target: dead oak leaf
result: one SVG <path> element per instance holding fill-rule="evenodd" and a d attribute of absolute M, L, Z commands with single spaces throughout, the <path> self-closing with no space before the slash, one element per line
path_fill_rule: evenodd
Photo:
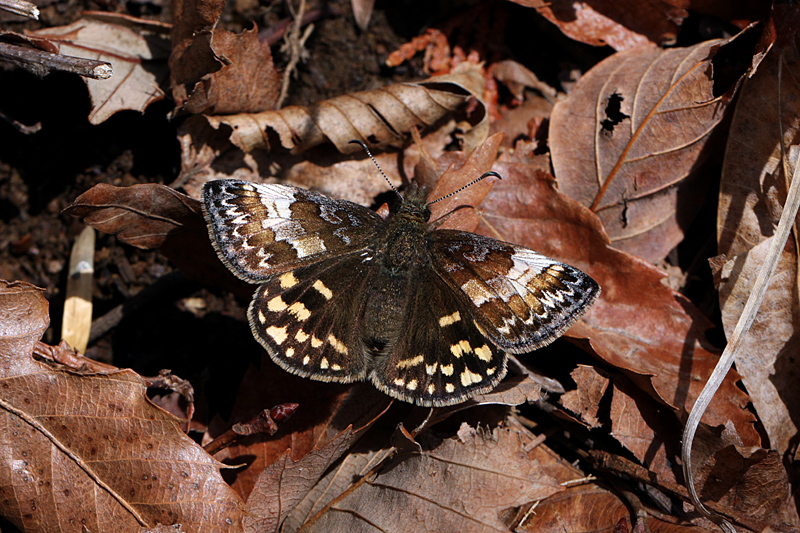
<path fill-rule="evenodd" d="M 358 531 L 368 524 L 383 531 L 438 531 L 505 532 L 509 530 L 500 517 L 499 511 L 543 499 L 562 490 L 561 485 L 541 470 L 537 461 L 528 460 L 521 437 L 517 432 L 506 429 L 485 430 L 462 427 L 458 437 L 424 444 L 420 449 L 412 443 L 376 473 L 363 478 L 359 483 L 336 498 L 303 526 L 302 531 Z"/>
<path fill-rule="evenodd" d="M 159 249 L 189 277 L 199 281 L 210 282 L 242 294 L 251 294 L 252 290 L 249 285 L 236 279 L 218 259 L 209 240 L 206 226 L 199 201 L 165 186 L 157 184 L 142 184 L 129 187 L 117 187 L 105 184 L 98 184 L 81 195 L 64 212 L 80 218 L 87 224 L 106 233 L 116 235 L 122 242 L 143 249 Z"/>
<path fill-rule="evenodd" d="M 54 531 L 67 529 L 79 524 L 91 531 L 132 531 L 180 522 L 187 530 L 240 531 L 244 504 L 223 480 L 218 469 L 222 466 L 182 432 L 177 418 L 154 406 L 147 398 L 145 384 L 135 372 L 123 370 L 86 375 L 58 369 L 32 358 L 33 348 L 48 324 L 47 304 L 41 290 L 26 283 L 0 283 L 0 308 L 9 311 L 0 318 L 0 437 L 3 452 L 0 458 L 0 513 L 24 531 Z"/>
<path fill-rule="evenodd" d="M 102 13 L 86 13 L 83 18 L 69 25 L 38 30 L 30 33 L 38 37 L 46 37 L 57 46 L 61 54 L 110 62 L 113 67 L 113 77 L 103 80 L 83 78 L 88 88 L 92 103 L 89 120 L 92 124 L 102 123 L 117 111 L 130 110 L 142 112 L 152 103 L 165 98 L 161 85 L 168 77 L 166 61 L 170 47 L 168 37 L 169 25 L 122 15 Z"/>
<path fill-rule="evenodd" d="M 373 147 L 403 147 L 407 141 L 405 134 L 415 127 L 427 128 L 458 111 L 466 112 L 469 102 L 479 102 L 468 118 L 469 131 L 465 136 L 465 149 L 471 150 L 486 138 L 488 131 L 488 122 L 485 107 L 478 96 L 482 94 L 483 78 L 479 67 L 466 65 L 454 74 L 436 77 L 417 83 L 402 83 L 340 96 L 305 107 L 291 106 L 275 111 L 265 111 L 261 113 L 197 117 L 183 125 L 195 132 L 195 136 L 204 137 L 204 128 L 223 132 L 231 144 L 246 153 L 256 150 L 279 151 L 283 149 L 297 153 L 330 141 L 341 153 L 350 153 L 359 149 L 349 142 L 354 139 L 368 140 Z"/>
<path fill-rule="evenodd" d="M 797 6 L 776 4 L 769 24 L 774 26 L 775 34 L 766 34 L 762 47 L 769 50 L 753 75 L 742 84 L 730 130 L 720 186 L 717 219 L 717 236 L 720 259 L 714 261 L 720 283 L 718 287 L 723 324 L 726 334 L 732 335 L 765 257 L 782 212 L 790 178 L 785 175 L 781 157 L 782 148 L 796 144 L 800 129 L 800 92 L 792 74 L 800 68 L 796 44 L 800 15 Z M 797 222 L 794 237 L 781 255 L 778 266 L 754 321 L 743 341 L 736 365 L 770 440 L 771 447 L 783 452 L 795 447 L 800 426 L 795 411 L 800 402 L 800 373 L 794 357 L 800 347 L 797 332 L 800 327 L 797 293 Z"/>

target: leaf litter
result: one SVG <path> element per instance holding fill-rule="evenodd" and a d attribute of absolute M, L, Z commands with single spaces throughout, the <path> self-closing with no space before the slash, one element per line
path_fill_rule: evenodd
<path fill-rule="evenodd" d="M 101 178 L 73 195 L 64 217 L 74 217 L 110 236 L 99 245 L 106 255 L 121 243 L 137 253 L 161 254 L 193 284 L 202 301 L 181 303 L 202 324 L 209 302 L 225 317 L 243 317 L 242 302 L 216 303 L 225 291 L 247 300 L 253 289 L 233 277 L 215 257 L 196 197 L 205 180 L 229 177 L 293 183 L 378 208 L 391 198 L 369 159 L 346 143 L 355 138 L 367 141 L 396 187 L 415 177 L 437 181 L 431 198 L 443 196 L 492 168 L 502 180 L 486 180 L 437 205 L 449 226 L 521 244 L 580 268 L 599 281 L 604 295 L 589 313 L 552 346 L 514 359 L 509 377 L 494 391 L 436 413 L 392 401 L 367 386 L 317 383 L 287 375 L 264 355 L 242 356 L 243 370 L 223 389 L 166 373 L 155 381 L 40 340 L 49 323 L 45 293 L 24 281 L 4 282 L 0 296 L 1 403 L 6 420 L 2 516 L 20 530 L 155 531 L 167 524 L 185 531 L 388 531 L 678 530 L 713 530 L 715 526 L 692 508 L 680 467 L 680 436 L 686 418 L 722 351 L 721 329 L 729 334 L 778 218 L 787 186 L 777 155 L 781 131 L 787 148 L 795 141 L 796 8 L 776 5 L 771 15 L 746 3 L 694 6 L 665 2 L 642 18 L 637 3 L 597 4 L 570 20 L 564 3 L 520 2 L 476 7 L 400 46 L 391 63 L 397 78 L 342 90 L 340 94 L 276 109 L 281 60 L 253 26 L 231 31 L 221 3 L 173 3 L 172 52 L 149 57 L 140 44 L 155 36 L 162 44 L 165 26 L 137 19 L 92 15 L 79 22 L 34 33 L 39 38 L 55 36 L 79 50 L 91 48 L 80 36 L 93 27 L 121 47 L 111 62 L 131 64 L 131 72 L 92 94 L 91 123 L 108 122 L 121 109 L 141 111 L 171 93 L 180 144 L 180 167 L 168 172 L 173 186 Z M 788 531 L 800 526 L 793 500 L 796 446 L 793 353 L 797 242 L 791 239 L 743 357 L 722 383 L 695 438 L 695 484 L 706 505 L 742 529 Z M 575 86 L 558 83 L 534 63 L 487 45 L 451 21 L 476 23 L 490 11 L 492 27 L 518 31 L 520 21 L 546 29 L 539 40 L 613 45 L 606 59 L 578 60 L 584 74 Z M 701 280 L 707 292 L 720 291 L 721 321 L 706 299 L 683 286 L 680 293 L 663 283 L 667 265 L 693 276 L 711 256 L 707 210 L 719 187 L 719 255 Z M 670 48 L 682 26 L 702 12 L 735 29 L 760 20 L 765 28 Z M 231 437 L 230 427 L 248 427 L 265 409 L 292 404 L 292 416 Z M 113 335 L 138 317 L 126 313 L 87 353 L 114 353 Z M 367 18 L 361 3 L 359 23 L 365 34 L 389 28 L 380 6 Z M 135 280 L 129 260 L 118 260 L 118 276 L 100 279 Z M 171 399 L 157 399 L 152 386 L 174 387 Z M 224 446 L 210 456 L 202 447 L 225 435 Z M 7 278 L 27 278 L 16 264 L 1 270 Z M 22 254 L 31 247 L 21 238 L 4 244 Z M 313 72 L 316 49 L 312 37 L 305 73 Z M 215 356 L 234 360 L 236 351 Z"/>

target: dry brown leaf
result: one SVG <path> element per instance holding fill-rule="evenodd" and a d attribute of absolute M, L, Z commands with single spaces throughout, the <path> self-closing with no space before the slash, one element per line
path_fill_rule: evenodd
<path fill-rule="evenodd" d="M 465 149 L 471 150 L 486 137 L 488 130 L 485 107 L 479 100 L 483 85 L 483 78 L 478 67 L 467 65 L 460 73 L 432 78 L 423 82 L 394 84 L 373 90 L 353 93 L 326 100 L 307 107 L 290 106 L 277 111 L 221 117 L 217 116 L 197 117 L 196 121 L 205 121 L 208 128 L 220 131 L 235 146 L 245 152 L 256 150 L 290 150 L 297 153 L 326 142 L 331 142 L 342 154 L 358 151 L 359 147 L 348 143 L 354 139 L 368 141 L 370 145 L 382 148 L 401 147 L 408 142 L 405 134 L 415 127 L 430 127 L 457 111 L 465 111 L 467 103 L 478 100 L 479 104 L 467 119 L 471 128 L 465 136 Z M 204 128 L 191 122 L 185 127 L 192 128 L 199 137 Z"/>
<path fill-rule="evenodd" d="M 507 429 L 477 430 L 462 426 L 457 437 L 438 442 L 408 443 L 408 447 L 377 472 L 330 502 L 325 508 L 304 525 L 301 531 L 358 531 L 368 524 L 383 531 L 505 531 L 508 527 L 500 520 L 499 511 L 545 498 L 562 490 L 559 484 L 539 468 L 538 462 L 527 459 L 521 434 Z"/>
<path fill-rule="evenodd" d="M 687 15 L 686 11 L 668 0 L 657 0 L 645 3 L 634 0 L 511 0 L 524 6 L 534 8 L 562 31 L 567 36 L 577 41 L 596 46 L 608 45 L 617 50 L 624 50 L 645 44 L 649 41 L 659 44 L 669 44 L 674 43 L 680 24 Z"/>
<path fill-rule="evenodd" d="M 385 440 L 381 442 L 372 442 L 365 445 L 359 444 L 330 469 L 294 508 L 285 520 L 281 532 L 286 533 L 298 531 L 303 525 L 308 520 L 346 490 L 355 481 L 367 474 L 390 456 L 394 449 L 387 446 Z"/>
<path fill-rule="evenodd" d="M 711 59 L 725 42 L 711 41 L 688 48 L 661 50 L 654 47 L 643 47 L 616 54 L 601 62 L 582 77 L 567 98 L 555 106 L 551 119 L 550 142 L 555 173 L 562 191 L 598 213 L 615 247 L 653 262 L 659 262 L 683 237 L 684 231 L 701 204 L 709 184 L 696 170 L 713 145 L 711 135 L 723 119 L 728 97 L 716 97 Z"/>
<path fill-rule="evenodd" d="M 259 41 L 257 27 L 238 34 L 218 29 L 213 32 L 212 46 L 215 56 L 226 58 L 226 64 L 218 71 L 201 77 L 196 83 L 185 99 L 176 95 L 176 100 L 188 113 L 226 114 L 245 113 L 255 113 L 275 108 L 280 90 L 281 75 L 274 67 L 269 43 Z"/>
<path fill-rule="evenodd" d="M 351 0 L 351 4 L 355 20 L 358 26 L 362 31 L 366 30 L 368 25 L 374 8 L 375 0 Z"/>
<path fill-rule="evenodd" d="M 690 302 L 661 283 L 663 275 L 658 269 L 634 257 L 612 249 L 597 217 L 574 201 L 556 191 L 553 178 L 531 170 L 527 164 L 507 160 L 496 164 L 504 179 L 495 184 L 492 193 L 483 203 L 485 223 L 477 227 L 480 233 L 518 243 L 575 266 L 591 275 L 601 286 L 603 293 L 584 318 L 573 326 L 565 335 L 590 339 L 592 348 L 603 361 L 626 371 L 647 392 L 653 386 L 656 399 L 678 409 L 680 413 L 687 413 L 720 355 L 710 349 L 703 333 L 712 325 Z M 749 399 L 736 385 L 737 375 L 731 372 L 723 383 L 722 391 L 711 404 L 705 419 L 709 424 L 718 425 L 732 419 L 743 440 L 750 445 L 759 444 L 759 438 L 753 427 L 754 418 L 743 409 Z"/>
<path fill-rule="evenodd" d="M 87 529 L 91 531 L 134 531 L 163 524 L 181 523 L 186 530 L 240 531 L 244 504 L 220 477 L 219 464 L 181 431 L 178 419 L 149 402 L 143 380 L 132 371 L 124 370 L 82 376 L 32 359 L 32 351 L 48 324 L 47 303 L 40 289 L 24 282 L 1 282 L 0 307 L 9 312 L 0 319 L 0 409 L 3 445 L 0 513 L 24 531 L 49 531 Z"/>
<path fill-rule="evenodd" d="M 600 427 L 600 423 L 597 418 L 600 401 L 605 394 L 609 384 L 609 378 L 603 375 L 595 368 L 583 365 L 579 365 L 571 374 L 577 389 L 569 391 L 560 398 L 559 403 L 571 412 L 576 414 L 582 422 L 592 428 Z"/>
<path fill-rule="evenodd" d="M 776 6 L 773 16 L 778 39 L 756 71 L 742 86 L 728 140 L 720 189 L 717 227 L 720 273 L 720 305 L 726 334 L 731 334 L 740 316 L 778 223 L 788 187 L 780 160 L 781 140 L 787 147 L 796 144 L 800 129 L 799 90 L 794 78 L 800 63 L 795 41 L 800 25 L 800 12 L 795 6 Z M 800 403 L 800 390 L 797 386 L 800 375 L 794 356 L 800 348 L 797 332 L 800 327 L 798 311 L 797 262 L 796 235 L 782 253 L 777 270 L 736 362 L 736 366 L 750 395 L 770 440 L 771 447 L 783 452 L 796 445 L 798 425 L 791 411 Z M 781 62 L 783 81 L 777 76 Z"/>
<path fill-rule="evenodd" d="M 286 518 L 315 485 L 328 467 L 348 450 L 356 438 L 351 428 L 350 427 L 320 448 L 316 448 L 299 460 L 293 462 L 289 449 L 276 461 L 269 465 L 262 471 L 247 503 L 248 516 L 245 520 L 245 530 L 254 532 L 277 531 Z"/>
<path fill-rule="evenodd" d="M 770 450 L 731 445 L 716 451 L 711 460 L 697 470 L 697 484 L 703 488 L 699 493 L 702 500 L 714 502 L 726 508 L 726 514 L 755 530 L 764 530 L 768 524 L 775 530 L 782 528 L 796 530 L 798 526 L 796 512 L 792 512 L 791 490 L 786 470 L 782 462 L 780 453 Z"/>
<path fill-rule="evenodd" d="M 89 89 L 92 105 L 88 120 L 93 124 L 100 124 L 118 111 L 131 110 L 142 112 L 152 103 L 165 98 L 161 85 L 168 77 L 166 60 L 169 53 L 169 25 L 122 15 L 106 13 L 86 13 L 83 18 L 67 26 L 48 28 L 35 31 L 32 35 L 46 37 L 56 44 L 60 53 L 79 57 L 109 61 L 113 67 L 113 76 L 107 80 L 83 79 Z"/>
<path fill-rule="evenodd" d="M 224 0 L 197 1 L 193 0 L 175 0 L 171 6 L 174 22 L 171 33 L 172 49 L 169 59 L 169 64 L 173 97 L 180 105 L 188 98 L 195 84 L 208 74 L 218 71 L 223 65 L 222 59 L 214 54 L 212 43 L 213 33 L 225 4 Z"/>
<path fill-rule="evenodd" d="M 281 432 L 273 437 L 263 435 L 244 438 L 215 455 L 217 459 L 230 464 L 247 464 L 247 469 L 240 469 L 231 485 L 244 498 L 248 498 L 259 483 L 260 491 L 289 493 L 297 487 L 282 486 L 280 478 L 284 468 L 295 468 L 307 454 L 316 453 L 309 461 L 316 462 L 330 452 L 331 448 L 325 448 L 329 442 L 334 441 L 349 425 L 358 430 L 368 425 L 390 404 L 390 399 L 367 384 L 343 385 L 312 381 L 289 374 L 272 362 L 264 353 L 259 367 L 250 367 L 242 379 L 229 420 L 216 419 L 210 426 L 206 440 L 216 437 L 236 422 L 252 418 L 263 406 L 291 402 L 300 404 L 291 419 L 281 425 Z M 271 467 L 270 474 L 260 474 L 267 467 Z M 362 434 L 358 431 L 351 437 L 356 438 Z M 289 457 L 283 457 L 288 449 Z M 353 443 L 351 438 L 346 443 Z"/>
<path fill-rule="evenodd" d="M 257 27 L 237 34 L 216 27 L 225 2 L 217 0 L 208 1 L 180 0 L 172 4 L 175 23 L 172 30 L 173 49 L 169 59 L 172 95 L 178 106 L 188 113 L 214 113 L 218 114 L 253 113 L 275 108 L 280 88 L 281 76 L 274 68 L 269 43 L 259 41 Z"/>
<path fill-rule="evenodd" d="M 491 169 L 495 161 L 504 134 L 495 134 L 487 139 L 466 157 L 466 161 L 456 168 L 456 164 L 450 164 L 427 195 L 430 202 L 447 196 L 472 182 Z M 475 209 L 490 191 L 497 178 L 489 178 L 481 181 L 431 206 L 431 221 L 447 217 L 437 228 L 442 229 L 459 229 L 472 232 L 481 219 Z M 440 158 L 440 165 L 445 158 L 450 159 L 463 160 L 466 152 L 452 152 Z"/>
<path fill-rule="evenodd" d="M 80 196 L 64 212 L 81 218 L 85 223 L 103 232 L 116 235 L 122 242 L 143 249 L 159 249 L 190 278 L 223 287 L 241 294 L 252 294 L 251 286 L 236 279 L 218 259 L 209 240 L 199 201 L 164 186 L 156 184 L 143 184 L 125 188 L 100 183 Z"/>

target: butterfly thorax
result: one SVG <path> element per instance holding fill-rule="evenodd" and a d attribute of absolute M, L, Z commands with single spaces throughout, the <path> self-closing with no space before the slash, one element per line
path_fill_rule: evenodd
<path fill-rule="evenodd" d="M 413 276 L 417 269 L 428 266 L 430 262 L 428 252 L 427 236 L 430 213 L 425 200 L 426 192 L 424 187 L 418 187 L 413 181 L 409 189 L 396 211 L 389 220 L 385 237 L 383 243 L 381 258 L 385 273 L 390 276 L 405 277 Z"/>

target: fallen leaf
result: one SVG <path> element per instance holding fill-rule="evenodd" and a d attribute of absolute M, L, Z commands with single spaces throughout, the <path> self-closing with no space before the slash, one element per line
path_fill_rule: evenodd
<path fill-rule="evenodd" d="M 242 378 L 229 420 L 216 419 L 210 424 L 206 440 L 216 437 L 236 422 L 252 418 L 263 406 L 289 402 L 297 403 L 298 407 L 292 418 L 281 425 L 281 432 L 273 437 L 258 435 L 241 439 L 214 456 L 227 464 L 247 464 L 247 468 L 238 470 L 231 486 L 246 500 L 258 485 L 262 493 L 272 491 L 285 495 L 299 488 L 281 485 L 281 476 L 284 468 L 302 468 L 305 463 L 300 463 L 307 454 L 316 454 L 308 460 L 318 464 L 320 459 L 331 453 L 328 443 L 340 438 L 341 433 L 351 426 L 357 431 L 341 445 L 349 445 L 361 435 L 360 429 L 369 426 L 390 403 L 390 399 L 367 384 L 341 385 L 312 381 L 289 374 L 272 362 L 268 355 L 264 354 L 259 367 L 251 366 Z M 261 474 L 266 469 L 270 469 L 268 474 Z M 280 513 L 291 509 L 280 509 Z"/>
<path fill-rule="evenodd" d="M 89 121 L 93 124 L 102 123 L 117 111 L 130 110 L 142 112 L 152 103 L 165 98 L 161 85 L 168 77 L 166 61 L 169 53 L 169 42 L 167 36 L 169 25 L 118 14 L 102 13 L 85 13 L 83 18 L 67 26 L 47 28 L 31 32 L 35 36 L 46 37 L 58 46 L 58 50 L 62 54 L 110 62 L 113 67 L 113 77 L 103 80 L 82 78 L 88 87 L 92 103 Z"/>
<path fill-rule="evenodd" d="M 702 203 L 710 182 L 697 171 L 713 146 L 712 134 L 724 118 L 730 95 L 714 96 L 722 91 L 716 87 L 711 60 L 723 47 L 725 41 L 710 41 L 690 47 L 661 50 L 654 47 L 642 47 L 615 54 L 598 64 L 582 77 L 566 99 L 556 104 L 551 118 L 550 141 L 554 170 L 562 191 L 597 213 L 615 247 L 653 262 L 658 262 L 683 239 L 685 229 Z"/>
<path fill-rule="evenodd" d="M 617 50 L 625 50 L 645 44 L 649 41 L 658 44 L 671 44 L 675 41 L 680 23 L 688 14 L 684 9 L 667 0 L 660 0 L 644 3 L 633 0 L 618 1 L 610 0 L 511 0 L 521 5 L 533 8 L 555 25 L 566 35 L 574 40 L 595 46 L 608 45 Z"/>
<path fill-rule="evenodd" d="M 209 240 L 199 201 L 162 185 L 154 184 L 143 184 L 125 188 L 99 184 L 78 197 L 64 212 L 80 218 L 87 224 L 103 232 L 116 235 L 122 242 L 143 249 L 159 249 L 190 278 L 205 282 L 210 282 L 242 294 L 252 294 L 252 288 L 234 277 L 218 259 Z"/>
<path fill-rule="evenodd" d="M 0 420 L 3 447 L 0 514 L 25 531 L 52 531 L 74 528 L 77 523 L 92 531 L 133 531 L 159 524 L 181 524 L 189 530 L 218 531 L 240 531 L 244 505 L 219 474 L 220 465 L 180 430 L 179 419 L 154 406 L 146 397 L 146 387 L 141 378 L 129 369 L 89 375 L 54 368 L 32 358 L 33 348 L 48 324 L 47 304 L 41 290 L 29 284 L 2 282 L 0 289 L 0 307 L 9 311 L 0 321 Z"/>
<path fill-rule="evenodd" d="M 260 43 L 256 27 L 238 34 L 218 29 L 214 31 L 212 45 L 215 56 L 226 58 L 226 64 L 218 71 L 202 76 L 185 98 L 179 94 L 175 94 L 175 100 L 189 113 L 225 114 L 246 113 L 255 113 L 275 108 L 280 90 L 281 75 L 274 67 L 269 43 Z M 182 85 L 175 88 L 175 92 L 185 87 Z"/>
<path fill-rule="evenodd" d="M 766 253 L 781 214 L 789 179 L 784 173 L 781 163 L 781 143 L 788 147 L 795 143 L 800 130 L 800 114 L 797 103 L 800 93 L 790 74 L 800 67 L 795 41 L 800 21 L 800 12 L 795 6 L 776 6 L 773 15 L 776 35 L 774 44 L 755 72 L 742 86 L 728 140 L 719 195 L 717 231 L 719 253 L 723 254 L 718 262 L 720 303 L 725 333 L 730 335 L 736 326 Z M 760 309 L 744 341 L 736 365 L 770 440 L 771 447 L 783 452 L 796 446 L 798 424 L 791 412 L 793 406 L 800 405 L 800 390 L 797 385 L 800 374 L 794 360 L 798 347 L 798 332 L 797 239 L 796 235 L 783 252 Z"/>
<path fill-rule="evenodd" d="M 593 367 L 580 365 L 570 374 L 576 385 L 575 390 L 567 391 L 558 402 L 571 412 L 576 414 L 583 423 L 592 428 L 600 427 L 600 423 L 597 417 L 601 399 L 605 394 L 609 384 L 609 379 Z"/>
<path fill-rule="evenodd" d="M 362 31 L 366 30 L 370 20 L 373 11 L 375 0 L 351 0 L 351 4 L 355 20 L 358 26 Z"/>
<path fill-rule="evenodd" d="M 395 84 L 369 91 L 356 92 L 326 100 L 307 107 L 290 106 L 277 111 L 226 116 L 207 116 L 195 118 L 207 122 L 207 127 L 225 134 L 231 143 L 246 153 L 255 150 L 277 151 L 283 149 L 298 153 L 329 141 L 343 154 L 358 151 L 358 147 L 349 143 L 354 139 L 369 141 L 370 145 L 381 148 L 401 147 L 407 142 L 404 134 L 415 127 L 430 127 L 449 115 L 462 110 L 482 92 L 483 78 L 478 68 L 466 66 L 463 72 L 434 78 L 422 82 Z M 465 149 L 470 150 L 485 138 L 488 131 L 485 108 L 480 102 L 468 119 L 471 127 Z M 199 133 L 203 130 L 197 123 L 186 125 Z"/>
<path fill-rule="evenodd" d="M 565 336 L 589 339 L 592 350 L 605 362 L 623 370 L 641 387 L 660 401 L 677 409 L 683 415 L 688 412 L 719 357 L 704 337 L 711 324 L 690 302 L 661 283 L 663 275 L 658 269 L 641 260 L 612 248 L 596 216 L 573 200 L 555 190 L 553 178 L 528 167 L 523 154 L 512 157 L 502 158 L 495 166 L 503 176 L 483 203 L 485 221 L 478 228 L 479 233 L 517 243 L 577 267 L 591 275 L 601 286 L 603 293 L 586 315 L 566 332 Z M 744 441 L 749 444 L 758 444 L 760 440 L 753 427 L 754 418 L 743 409 L 749 399 L 736 385 L 737 375 L 731 372 L 723 383 L 723 389 L 712 402 L 704 420 L 713 426 L 733 420 Z"/>
<path fill-rule="evenodd" d="M 387 532 L 427 530 L 440 531 L 506 531 L 506 526 L 500 519 L 498 511 L 545 498 L 562 490 L 558 483 L 540 470 L 536 461 L 529 461 L 524 451 L 520 434 L 506 429 L 485 430 L 462 427 L 457 438 L 422 443 L 420 447 L 411 443 L 406 451 L 400 452 L 385 466 L 333 500 L 303 526 L 302 531 L 339 531 L 358 530 L 367 525 Z"/>

